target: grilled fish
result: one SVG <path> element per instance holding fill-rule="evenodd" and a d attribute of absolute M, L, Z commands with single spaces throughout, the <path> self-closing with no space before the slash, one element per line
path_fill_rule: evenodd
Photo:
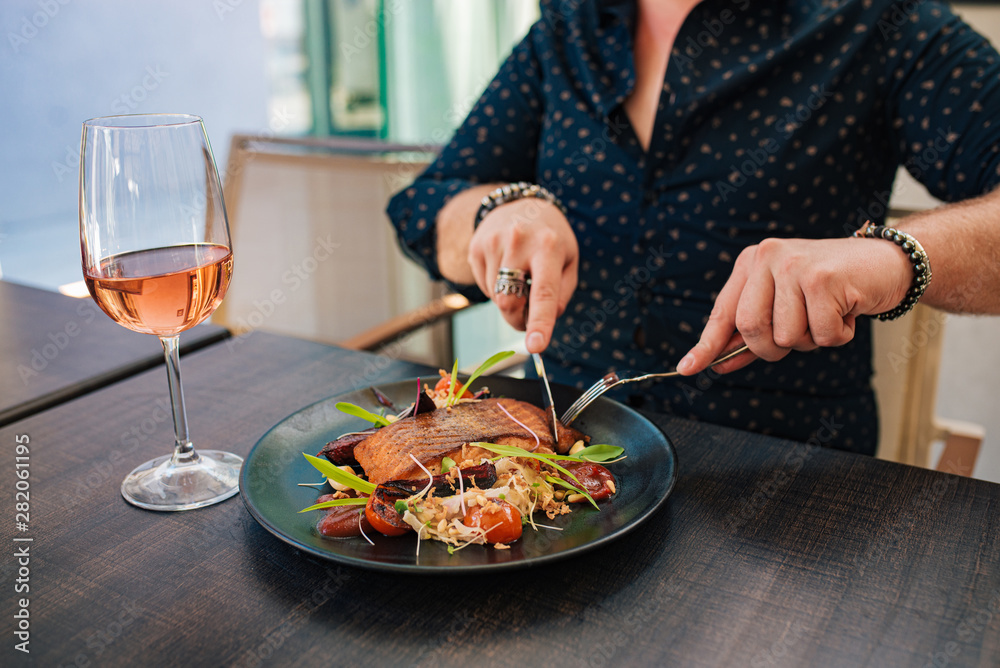
<path fill-rule="evenodd" d="M 410 455 L 435 474 L 439 473 L 442 458 L 447 456 L 459 465 L 467 461 L 477 462 L 482 458 L 496 455 L 480 448 L 467 447 L 468 443 L 483 442 L 507 445 L 542 453 L 565 452 L 578 440 L 587 440 L 578 430 L 559 426 L 560 443 L 554 443 L 548 418 L 544 410 L 529 403 L 507 398 L 464 403 L 405 418 L 378 430 L 355 446 L 354 455 L 370 481 L 376 484 L 392 480 L 414 479 L 426 476 Z"/>

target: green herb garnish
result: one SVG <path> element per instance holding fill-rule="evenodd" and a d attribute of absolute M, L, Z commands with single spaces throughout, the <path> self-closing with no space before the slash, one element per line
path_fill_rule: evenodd
<path fill-rule="evenodd" d="M 377 415 L 357 405 L 346 402 L 339 402 L 334 406 L 342 412 L 362 419 L 372 423 L 380 427 L 384 427 L 390 424 L 389 420 L 383 416 Z"/>
<path fill-rule="evenodd" d="M 595 501 L 588 492 L 569 483 L 564 480 L 551 476 L 546 476 L 547 481 L 565 488 L 573 492 L 585 496 L 596 508 L 597 506 Z"/>
<path fill-rule="evenodd" d="M 502 351 L 492 356 L 485 361 L 471 374 L 469 378 L 461 387 L 457 393 L 457 397 L 461 397 L 474 381 L 491 367 L 515 354 L 515 351 Z"/>
<path fill-rule="evenodd" d="M 593 463 L 618 461 L 624 453 L 624 449 L 618 446 L 614 446 L 605 444 L 596 444 L 584 448 L 574 455 L 568 456 L 578 461 L 595 462 Z"/>
<path fill-rule="evenodd" d="M 455 359 L 450 377 L 448 396 L 446 402 L 446 406 L 452 406 L 455 402 L 455 391 L 457 382 L 458 360 Z"/>
<path fill-rule="evenodd" d="M 303 453 L 304 457 L 322 474 L 327 478 L 349 487 L 365 495 L 371 495 L 376 488 L 376 485 L 357 476 L 351 473 L 347 473 L 328 461 L 305 453 Z"/>
<path fill-rule="evenodd" d="M 455 466 L 455 461 L 448 456 L 442 458 L 441 465 L 441 473 L 443 474 L 448 472 L 451 468 Z"/>
<path fill-rule="evenodd" d="M 302 513 L 314 510 L 340 506 L 357 505 L 363 505 L 367 504 L 367 498 L 343 498 L 341 499 L 336 499 L 323 502 L 314 505 L 303 509 L 297 512 Z"/>
<path fill-rule="evenodd" d="M 397 500 L 394 505 L 396 511 L 401 515 L 408 510 L 408 506 L 405 500 Z"/>
<path fill-rule="evenodd" d="M 613 446 L 605 444 L 596 444 L 583 449 L 573 455 L 545 454 L 539 454 L 548 460 L 563 461 L 571 461 L 583 463 L 612 463 L 618 461 L 623 458 L 624 449 L 618 446 Z"/>
<path fill-rule="evenodd" d="M 480 442 L 469 444 L 474 447 L 480 447 L 500 455 L 497 459 L 504 457 L 521 458 L 528 458 L 535 459 L 549 465 L 570 478 L 578 484 L 583 485 L 573 473 L 561 466 L 555 463 L 554 459 L 559 459 L 563 460 L 572 458 L 570 457 L 529 452 L 518 447 L 487 443 Z M 587 492 L 577 489 L 578 492 L 584 494 L 593 505 L 600 510 L 596 502 Z"/>

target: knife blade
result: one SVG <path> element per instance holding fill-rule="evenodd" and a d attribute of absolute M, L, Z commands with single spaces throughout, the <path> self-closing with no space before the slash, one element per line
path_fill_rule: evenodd
<path fill-rule="evenodd" d="M 554 444 L 558 445 L 559 441 L 558 426 L 558 422 L 555 408 L 547 376 L 541 356 L 537 353 L 533 353 L 532 356 L 536 372 L 539 377 L 542 390 L 542 399 L 544 404 L 543 408 L 550 412 L 552 420 L 552 434 L 554 438 Z"/>

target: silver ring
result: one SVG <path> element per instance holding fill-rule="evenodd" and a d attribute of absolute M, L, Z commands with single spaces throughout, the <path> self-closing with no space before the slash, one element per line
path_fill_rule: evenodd
<path fill-rule="evenodd" d="M 524 298 L 528 297 L 531 280 L 527 273 L 521 270 L 502 267 L 498 272 L 494 287 L 494 293 L 507 295 L 520 298 Z"/>

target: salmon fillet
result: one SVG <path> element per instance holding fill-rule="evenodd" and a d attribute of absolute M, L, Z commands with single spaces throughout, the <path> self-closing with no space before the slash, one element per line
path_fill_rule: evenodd
<path fill-rule="evenodd" d="M 470 442 L 485 442 L 512 446 L 543 453 L 553 453 L 556 449 L 549 424 L 550 420 L 543 409 L 529 403 L 507 398 L 484 400 L 436 410 L 400 420 L 375 432 L 355 447 L 353 454 L 371 482 L 378 484 L 392 480 L 427 478 L 409 454 L 435 474 L 440 472 L 440 462 L 446 455 L 460 465 L 465 461 L 475 461 L 496 455 L 480 448 L 462 448 Z M 579 431 L 559 425 L 560 441 L 558 449 L 564 452 L 577 440 L 586 439 Z M 518 424 L 505 413 L 501 406 L 533 433 Z"/>

